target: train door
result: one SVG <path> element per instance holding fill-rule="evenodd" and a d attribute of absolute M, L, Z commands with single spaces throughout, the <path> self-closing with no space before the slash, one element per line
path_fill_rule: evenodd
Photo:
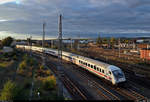
<path fill-rule="evenodd" d="M 104 78 L 107 79 L 107 70 L 102 70 L 103 74 L 104 74 Z"/>
<path fill-rule="evenodd" d="M 107 78 L 107 80 L 111 80 L 111 73 L 108 69 L 106 72 Z"/>

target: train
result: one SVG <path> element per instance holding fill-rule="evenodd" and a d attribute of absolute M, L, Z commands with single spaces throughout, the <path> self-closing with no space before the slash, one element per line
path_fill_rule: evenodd
<path fill-rule="evenodd" d="M 79 55 L 68 52 L 62 51 L 62 59 L 73 63 L 74 64 L 75 64 L 86 70 L 87 70 L 93 74 L 108 81 L 113 85 L 118 85 L 126 82 L 125 74 L 123 72 L 119 67 L 112 65 L 96 60 L 89 58 Z M 40 52 L 42 53 L 44 51 L 45 54 L 52 55 L 58 57 L 58 50 L 49 48 L 45 48 L 33 46 L 32 47 L 24 45 L 16 45 L 16 48 L 27 50 L 30 50 Z"/>

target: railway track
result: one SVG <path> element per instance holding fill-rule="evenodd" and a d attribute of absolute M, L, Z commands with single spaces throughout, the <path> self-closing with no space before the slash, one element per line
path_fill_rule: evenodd
<path fill-rule="evenodd" d="M 113 90 L 114 90 L 121 95 L 125 97 L 127 98 L 125 99 L 134 100 L 137 102 L 147 102 L 147 98 L 131 89 L 132 88 L 125 88 L 127 89 L 123 88 L 121 88 L 117 87 L 119 88 L 112 87 L 106 84 L 104 85 L 108 87 Z M 79 71 L 85 79 L 90 80 L 91 84 L 92 82 L 92 86 L 93 86 L 99 90 L 100 90 L 100 94 L 106 99 L 111 100 L 120 100 L 120 98 L 113 94 L 109 91 L 107 90 L 101 85 L 95 81 L 92 80 L 94 79 L 90 79 L 86 74 L 81 73 L 81 71 Z M 104 89 L 102 90 L 99 89 Z M 78 69 L 77 67 L 76 69 Z"/>
<path fill-rule="evenodd" d="M 64 72 L 60 74 L 64 74 L 63 75 L 60 80 L 61 80 L 72 96 L 73 99 L 78 100 L 88 100 L 88 98 L 89 100 L 88 95 L 84 92 L 85 91 L 80 88 L 76 86 L 78 85 L 74 84 L 76 83 L 74 82 L 69 78 L 68 77 Z M 48 65 L 48 69 L 49 67 L 52 72 L 53 70 L 53 72 L 57 77 L 58 75 L 58 73 L 56 69 L 58 69 L 56 67 L 57 65 L 56 64 L 51 62 L 49 64 L 49 61 L 45 61 L 48 62 L 47 67 Z M 40 55 L 36 55 L 39 54 L 39 53 L 37 53 L 33 55 L 36 56 L 41 57 L 42 53 L 41 55 L 41 52 Z"/>
<path fill-rule="evenodd" d="M 72 99 L 79 100 L 88 100 L 92 98 L 87 96 L 90 96 L 84 91 L 86 90 L 84 90 L 80 87 L 79 86 L 77 83 L 70 79 L 66 73 L 64 72 L 63 71 L 63 75 L 60 80 L 62 81 L 64 85 L 68 90 L 72 96 L 74 98 Z M 58 74 L 58 73 L 56 69 L 58 69 L 56 67 L 57 65 L 56 64 L 51 62 L 52 63 L 48 63 L 47 65 L 49 68 L 52 67 L 51 69 L 57 76 Z"/>
<path fill-rule="evenodd" d="M 81 78 L 85 78 L 83 79 L 87 81 L 86 82 L 88 85 L 90 83 L 91 86 L 96 89 L 100 96 L 102 96 L 103 100 L 120 100 L 120 98 L 115 95 L 108 90 L 106 89 L 101 85 L 95 81 L 94 81 L 90 78 L 84 74 L 82 73 L 79 74 L 83 77 Z"/>
<path fill-rule="evenodd" d="M 126 89 L 122 88 L 115 88 L 111 87 L 113 89 L 117 92 L 122 95 L 128 99 L 137 101 L 137 102 L 141 101 L 142 102 L 147 102 L 147 98 L 146 98 L 133 90 L 129 88 Z M 64 77 L 63 80 L 62 80 L 68 88 L 74 97 L 78 97 L 75 95 L 78 95 L 82 97 L 82 99 L 87 99 L 86 95 L 77 87 L 76 87 L 72 81 L 68 79 L 67 75 L 65 79 Z M 99 83 L 98 85 L 97 82 L 93 81 L 90 80 L 92 79 L 87 79 L 89 80 L 94 84 L 92 84 L 95 88 L 100 89 L 101 87 L 101 91 L 98 92 L 106 99 L 110 100 L 114 99 L 115 100 L 120 100 L 118 97 L 112 94 L 107 90 L 106 90 L 103 88 L 102 87 Z M 84 75 L 84 76 L 86 79 L 88 78 Z M 71 90 L 73 89 L 77 90 L 75 91 Z M 107 86 L 109 87 L 111 86 Z M 107 96 L 106 94 L 107 92 Z M 67 83 L 69 84 L 66 84 Z"/>
<path fill-rule="evenodd" d="M 68 90 L 69 88 L 69 92 L 74 96 L 74 99 L 82 99 L 80 100 L 84 99 L 82 100 L 87 100 L 87 96 L 85 96 L 83 92 L 67 77 L 65 76 L 60 80 L 62 80 L 65 86 L 65 88 L 66 86 Z"/>
<path fill-rule="evenodd" d="M 133 100 L 137 102 L 147 102 L 147 98 L 146 98 L 138 93 L 129 88 L 126 89 L 122 88 L 119 88 L 115 89 L 118 93 L 128 98 L 129 100 Z"/>
<path fill-rule="evenodd" d="M 120 100 L 120 98 L 115 95 L 101 85 L 95 81 L 94 81 L 91 79 L 86 75 L 82 73 L 81 76 L 82 74 L 82 78 L 83 77 L 89 81 L 90 81 L 90 83 L 93 87 L 97 89 L 98 93 L 102 96 L 103 96 L 104 99 L 109 100 Z M 87 83 L 88 83 L 88 82 L 87 81 Z"/>
<path fill-rule="evenodd" d="M 142 69 L 144 68 L 140 68 L 140 66 L 131 65 L 123 63 L 109 59 L 105 60 L 107 59 L 102 55 L 97 56 L 99 57 L 94 57 L 94 55 L 90 56 L 88 56 L 94 59 L 96 58 L 96 60 L 103 61 L 103 62 L 118 66 L 118 67 L 122 68 L 122 69 L 129 78 L 127 78 L 127 79 L 132 81 L 136 83 L 137 84 L 142 85 L 142 86 L 147 88 L 150 89 L 150 86 L 149 88 L 150 85 L 150 81 L 148 77 L 147 79 L 147 75 L 149 75 L 149 73 L 148 73 L 150 70 L 146 68 Z M 137 72 L 137 69 L 139 73 L 141 70 L 141 72 L 146 74 L 144 75 L 140 75 L 141 76 L 145 76 L 145 79 L 144 77 L 142 78 L 136 75 L 139 75 L 139 74 L 134 73 Z M 84 55 L 86 56 L 86 51 L 84 51 Z M 136 81 L 137 80 L 139 81 Z"/>

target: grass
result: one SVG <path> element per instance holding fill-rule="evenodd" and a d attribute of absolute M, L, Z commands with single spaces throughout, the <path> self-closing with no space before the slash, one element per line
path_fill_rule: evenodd
<path fill-rule="evenodd" d="M 7 68 L 7 67 L 12 65 L 14 62 L 14 61 L 7 62 L 5 61 L 1 61 L 0 64 L 0 68 Z"/>
<path fill-rule="evenodd" d="M 40 64 L 39 67 L 35 69 L 35 84 L 33 92 L 34 92 L 33 99 L 38 100 L 36 99 L 45 100 L 60 100 L 58 99 L 64 100 L 64 98 L 59 98 L 57 95 L 57 90 L 58 92 L 57 88 L 58 90 L 56 83 L 56 79 L 49 69 L 41 68 Z M 37 94 L 39 91 L 40 93 L 40 99 Z"/>
<path fill-rule="evenodd" d="M 7 80 L 12 79 L 12 77 L 16 74 L 15 78 L 13 81 L 19 86 L 22 87 L 21 90 L 20 96 L 16 98 L 23 100 L 27 100 L 29 99 L 29 95 L 31 87 L 31 84 L 33 80 L 33 76 L 34 76 L 34 83 L 35 81 L 33 88 L 33 101 L 34 99 L 37 100 L 38 98 L 37 93 L 37 89 L 41 88 L 40 89 L 42 94 L 41 95 L 41 99 L 48 100 L 56 100 L 58 99 L 57 94 L 56 78 L 54 77 L 50 71 L 44 68 L 39 69 L 41 64 L 39 59 L 35 59 L 33 56 L 32 58 L 27 55 L 22 54 L 18 55 L 20 54 L 16 55 L 16 61 L 13 60 L 13 58 L 9 57 L 7 57 L 11 59 L 11 61 L 8 62 L 4 60 L 1 60 L 2 57 L 0 57 L 0 90 L 2 89 L 4 84 Z M 16 67 L 17 69 L 18 67 L 17 71 L 18 70 L 17 72 L 21 69 L 23 69 L 23 73 L 17 73 L 16 72 Z M 35 75 L 33 75 L 33 71 L 35 72 Z M 4 56 L 3 58 L 5 58 Z"/>

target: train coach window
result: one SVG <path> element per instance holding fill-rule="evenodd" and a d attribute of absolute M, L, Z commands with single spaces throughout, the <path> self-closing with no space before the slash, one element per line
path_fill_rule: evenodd
<path fill-rule="evenodd" d="M 87 67 L 87 63 L 85 63 L 86 65 Z"/>
<path fill-rule="evenodd" d="M 98 70 L 101 72 L 101 69 Z"/>
<path fill-rule="evenodd" d="M 90 64 L 88 64 L 88 67 L 90 67 Z"/>
<path fill-rule="evenodd" d="M 102 73 L 104 73 L 104 70 L 102 70 Z"/>
<path fill-rule="evenodd" d="M 93 65 L 91 65 L 91 68 L 93 68 Z"/>
<path fill-rule="evenodd" d="M 95 71 L 96 70 L 96 66 L 94 66 Z"/>
<path fill-rule="evenodd" d="M 85 65 L 85 62 L 82 63 Z"/>
<path fill-rule="evenodd" d="M 109 71 L 110 76 L 111 74 L 111 72 Z"/>
<path fill-rule="evenodd" d="M 97 71 L 99 71 L 99 68 L 97 66 Z"/>
<path fill-rule="evenodd" d="M 79 62 L 80 64 L 80 59 Z"/>

